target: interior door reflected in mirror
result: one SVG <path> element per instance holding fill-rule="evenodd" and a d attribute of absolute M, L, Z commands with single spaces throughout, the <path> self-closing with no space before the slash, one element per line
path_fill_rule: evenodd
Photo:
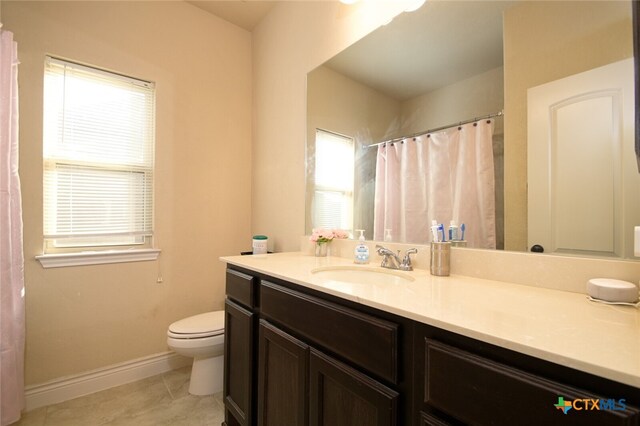
<path fill-rule="evenodd" d="M 528 89 L 528 158 L 529 182 L 528 191 L 529 223 L 528 236 L 530 245 L 540 244 L 552 252 L 596 255 L 606 257 L 632 257 L 634 252 L 633 233 L 626 239 L 624 230 L 628 228 L 632 230 L 640 213 L 640 175 L 635 157 L 633 127 L 625 124 L 633 122 L 634 108 L 633 95 L 634 65 L 630 58 Z"/>
<path fill-rule="evenodd" d="M 572 125 L 562 125 L 563 142 L 549 149 L 563 151 L 533 170 L 528 158 L 532 146 L 549 145 L 552 141 L 531 141 L 528 113 L 530 89 L 633 58 L 631 1 L 434 1 L 411 13 L 402 14 L 309 73 L 307 85 L 307 163 L 306 232 L 310 232 L 320 218 L 331 214 L 315 212 L 314 172 L 317 128 L 353 139 L 354 148 L 351 229 L 364 229 L 366 237 L 421 244 L 431 241 L 431 221 L 466 228 L 466 240 L 476 232 L 484 236 L 467 246 L 525 251 L 536 244 L 544 248 L 544 253 L 632 258 L 631 244 L 634 225 L 640 224 L 638 173 L 620 172 L 631 160 L 634 139 L 601 143 L 600 149 L 587 144 L 598 136 L 585 137 Z M 572 188 L 555 185 L 543 209 L 555 211 L 547 224 L 541 226 L 552 238 L 535 242 L 528 235 L 539 214 L 531 210 L 527 186 L 549 185 L 540 179 L 540 170 L 550 170 L 563 182 L 580 172 L 591 179 L 592 165 L 576 163 L 599 153 L 609 151 L 616 159 L 600 168 L 608 171 L 597 200 L 588 185 Z M 488 143 L 444 141 L 442 133 L 467 137 L 488 117 L 504 110 L 504 115 L 490 118 L 492 130 Z M 609 126 L 610 133 L 634 135 L 633 118 L 621 113 Z M 590 122 L 596 108 L 592 103 L 581 112 L 574 107 L 575 123 Z M 408 184 L 389 188 L 384 179 L 397 174 Z M 621 103 L 633 97 L 634 83 L 621 89 Z M 474 154 L 476 171 L 460 160 Z M 578 214 L 592 229 L 579 231 Z M 489 144 L 491 160 L 479 160 Z M 578 210 L 572 196 L 581 196 L 583 204 Z M 592 246 L 584 246 L 584 234 L 589 234 Z M 390 150 L 399 161 L 392 166 Z M 477 204 L 467 208 L 461 205 L 472 201 Z M 589 179 L 572 179 L 584 185 Z M 623 202 L 625 213 L 614 202 Z M 470 130 L 461 123 L 471 121 Z M 430 173 L 445 170 L 435 176 Z"/>

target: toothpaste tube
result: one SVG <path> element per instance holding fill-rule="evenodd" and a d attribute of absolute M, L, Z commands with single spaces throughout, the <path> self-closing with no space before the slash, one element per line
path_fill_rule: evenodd
<path fill-rule="evenodd" d="M 439 242 L 438 231 L 438 225 L 436 220 L 432 220 L 432 225 L 430 228 L 432 236 L 432 241 L 435 242 Z"/>

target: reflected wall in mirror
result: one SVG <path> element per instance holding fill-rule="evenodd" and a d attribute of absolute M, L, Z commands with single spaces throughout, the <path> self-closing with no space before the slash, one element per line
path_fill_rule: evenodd
<path fill-rule="evenodd" d="M 314 200 L 317 189 L 315 182 L 315 133 L 320 129 L 353 138 L 355 154 L 353 193 L 349 194 L 353 201 L 352 221 L 354 229 L 364 229 L 368 240 L 374 236 L 377 147 L 362 148 L 369 145 L 445 126 L 456 125 L 461 121 L 504 111 L 504 116 L 494 119 L 492 140 L 495 187 L 495 220 L 496 248 L 521 251 L 528 251 L 527 148 L 528 129 L 527 116 L 528 89 L 633 57 L 631 1 L 445 1 L 431 0 L 417 11 L 400 15 L 390 24 L 378 29 L 308 74 L 307 91 L 307 163 L 306 230 L 330 225 L 313 221 Z M 636 172 L 624 186 L 622 206 L 610 206 L 610 210 L 629 209 L 616 225 L 621 231 L 615 237 L 624 248 L 616 256 L 632 258 L 632 226 L 640 224 L 640 175 Z M 424 243 L 428 240 L 397 237 L 401 233 L 390 230 L 391 239 L 399 242 Z M 624 132 L 633 131 L 633 122 L 623 122 Z M 438 221 L 447 225 L 453 217 L 439 217 Z M 575 215 L 588 215 L 589 211 L 575 211 Z M 592 254 L 585 250 L 567 254 Z M 563 170 L 571 165 L 558 165 Z"/>

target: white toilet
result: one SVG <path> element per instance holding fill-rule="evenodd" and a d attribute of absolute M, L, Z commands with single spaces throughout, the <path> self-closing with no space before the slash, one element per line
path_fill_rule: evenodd
<path fill-rule="evenodd" d="M 222 391 L 223 375 L 223 363 L 224 323 L 225 318 L 224 311 L 214 311 L 192 316 L 172 323 L 167 332 L 167 344 L 172 350 L 181 355 L 194 358 L 190 380 L 189 393 L 195 395 L 208 395 Z"/>

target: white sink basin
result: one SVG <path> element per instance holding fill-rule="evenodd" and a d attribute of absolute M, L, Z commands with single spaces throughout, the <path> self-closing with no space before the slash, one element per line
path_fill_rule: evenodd
<path fill-rule="evenodd" d="M 343 265 L 345 266 L 330 266 L 317 268 L 312 270 L 313 278 L 321 283 L 336 282 L 365 285 L 401 284 L 411 282 L 416 279 L 406 272 L 376 267 Z"/>

